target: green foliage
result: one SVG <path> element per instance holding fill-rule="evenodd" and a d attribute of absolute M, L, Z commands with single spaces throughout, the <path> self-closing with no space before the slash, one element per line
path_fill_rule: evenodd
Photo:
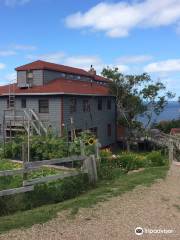
<path fill-rule="evenodd" d="M 69 148 L 69 152 L 71 155 L 75 154 L 80 155 L 81 153 L 81 147 L 81 141 L 84 147 L 84 152 L 86 156 L 88 156 L 92 154 L 94 154 L 95 148 L 95 137 L 92 133 L 88 131 L 83 131 L 85 132 L 80 133 L 80 135 L 75 138 L 73 142 L 70 143 Z"/>
<path fill-rule="evenodd" d="M 113 178 L 116 171 L 118 168 L 123 174 L 123 172 L 127 172 L 141 168 L 152 167 L 162 166 L 167 165 L 167 158 L 160 153 L 162 152 L 156 151 L 149 153 L 144 154 L 140 154 L 131 152 L 132 153 L 124 152 L 114 157 L 112 156 L 111 152 L 102 150 L 101 155 L 101 161 L 99 169 L 99 177 L 103 179 L 111 179 Z"/>
<path fill-rule="evenodd" d="M 159 81 L 154 83 L 150 76 L 146 73 L 139 75 L 124 75 L 120 73 L 118 68 L 110 68 L 108 67 L 103 69 L 102 74 L 105 77 L 112 80 L 110 86 L 110 92 L 116 96 L 116 101 L 118 110 L 121 114 L 121 117 L 124 118 L 124 122 L 123 126 L 129 127 L 129 133 L 132 139 L 132 129 L 137 129 L 139 126 L 139 124 L 134 124 L 136 121 L 138 116 L 142 114 L 147 117 L 148 121 L 146 127 L 148 127 L 152 119 L 153 113 L 159 115 L 163 110 L 166 105 L 168 100 L 174 97 L 173 93 L 166 91 L 165 85 Z"/>
<path fill-rule="evenodd" d="M 31 150 L 30 148 L 31 158 L 33 160 L 40 160 L 47 159 L 60 158 L 68 155 L 68 148 L 66 140 L 63 138 L 56 137 L 51 135 L 47 135 L 49 136 L 33 136 L 31 139 Z"/>
<path fill-rule="evenodd" d="M 18 211 L 22 211 L 30 209 L 47 204 L 60 202 L 77 196 L 81 193 L 88 189 L 88 179 L 86 174 L 81 174 L 79 175 L 74 177 L 68 178 L 63 179 L 65 180 L 59 180 L 45 184 L 40 184 L 35 186 L 35 190 L 31 192 L 24 193 L 11 196 L 5 196 L 0 198 L 0 215 L 7 215 Z"/>
<path fill-rule="evenodd" d="M 79 155 L 81 151 L 80 150 L 80 144 L 81 140 L 84 144 L 85 148 L 85 155 L 89 155 L 94 153 L 94 150 L 95 138 L 93 134 L 87 131 L 86 131 L 84 132 L 83 132 L 71 142 L 67 142 L 67 137 L 58 137 L 51 134 L 49 134 L 46 136 L 36 136 L 38 135 L 31 136 L 30 141 L 30 155 L 31 161 L 40 160 L 44 160 L 49 159 L 66 157 L 66 156 L 74 154 Z M 21 159 L 22 145 L 23 142 L 27 143 L 27 136 L 23 136 L 18 136 L 12 141 L 5 144 L 5 148 L 3 151 L 3 147 L 4 146 L 0 145 L 0 159 L 5 158 L 12 158 Z M 92 142 L 89 141 L 92 140 Z"/>
<path fill-rule="evenodd" d="M 159 166 L 163 166 L 167 164 L 167 159 L 163 156 L 162 156 L 161 152 L 157 151 L 154 151 L 150 153 L 146 156 L 147 161 L 149 166 L 155 166 L 153 167 Z"/>
<path fill-rule="evenodd" d="M 13 229 L 20 228 L 30 227 L 35 224 L 41 224 L 46 222 L 57 216 L 58 213 L 63 210 L 69 210 L 73 213 L 77 213 L 80 208 L 92 207 L 99 202 L 104 201 L 114 196 L 120 195 L 135 188 L 135 187 L 139 185 L 143 185 L 148 186 L 158 179 L 165 178 L 168 168 L 167 166 L 164 167 L 148 168 L 143 171 L 138 173 L 134 173 L 130 175 L 116 175 L 116 178 L 110 180 L 106 180 L 100 181 L 96 187 L 77 197 L 73 199 L 66 201 L 54 204 L 47 205 L 29 210 L 30 211 L 17 212 L 14 214 L 8 216 L 4 216 L 0 217 L 0 233 L 2 233 Z"/>
<path fill-rule="evenodd" d="M 151 127 L 159 128 L 158 129 L 165 133 L 169 134 L 172 128 L 180 128 L 180 120 L 174 120 L 170 121 L 163 121 L 157 124 L 155 124 Z"/>

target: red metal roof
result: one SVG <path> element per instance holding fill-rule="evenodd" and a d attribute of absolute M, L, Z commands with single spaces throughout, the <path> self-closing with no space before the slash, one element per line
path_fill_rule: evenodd
<path fill-rule="evenodd" d="M 58 71 L 66 73 L 75 74 L 89 77 L 93 77 L 95 80 L 100 81 L 106 81 L 108 82 L 109 80 L 105 78 L 98 75 L 94 75 L 94 76 L 90 73 L 89 72 L 79 68 L 71 67 L 63 65 L 52 63 L 40 60 L 38 60 L 31 63 L 24 65 L 21 66 L 16 68 L 15 70 L 18 71 L 38 70 L 49 70 Z"/>
<path fill-rule="evenodd" d="M 172 128 L 170 134 L 175 135 L 176 134 L 180 134 L 180 128 Z"/>
<path fill-rule="evenodd" d="M 4 86 L 0 86 L 0 96 L 7 95 L 9 94 L 9 89 L 17 95 L 27 95 L 50 94 L 66 94 L 87 95 L 100 95 L 105 96 L 110 95 L 108 87 L 95 83 L 88 82 L 76 80 L 70 80 L 64 79 L 60 78 L 62 79 L 56 79 L 45 85 L 39 86 L 34 86 L 31 88 L 24 88 L 24 89 L 17 87 L 17 84 L 6 85 Z"/>

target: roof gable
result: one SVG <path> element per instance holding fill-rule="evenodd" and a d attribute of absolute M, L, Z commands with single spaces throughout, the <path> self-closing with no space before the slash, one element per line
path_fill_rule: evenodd
<path fill-rule="evenodd" d="M 97 81 L 108 81 L 106 78 L 96 75 L 93 76 L 92 74 L 87 71 L 83 70 L 83 69 L 67 66 L 59 64 L 52 63 L 40 60 L 39 60 L 26 64 L 16 68 L 15 70 L 17 71 L 21 71 L 38 70 L 49 70 L 62 72 L 66 73 L 73 74 L 90 77 L 95 79 Z"/>

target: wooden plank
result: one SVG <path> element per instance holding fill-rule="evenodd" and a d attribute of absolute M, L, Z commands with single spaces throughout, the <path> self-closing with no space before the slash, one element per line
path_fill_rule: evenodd
<path fill-rule="evenodd" d="M 45 165 L 50 165 L 60 163 L 66 163 L 76 161 L 84 161 L 86 157 L 84 156 L 72 156 L 70 157 L 63 158 L 57 159 L 45 160 L 39 161 L 29 162 L 25 163 L 25 166 L 29 168 L 30 167 L 39 167 Z"/>
<path fill-rule="evenodd" d="M 0 171 L 0 177 L 9 176 L 14 176 L 19 174 L 23 174 L 28 172 L 37 170 L 37 168 L 33 167 L 35 168 L 31 168 L 25 169 L 24 168 L 11 170 Z"/>
<path fill-rule="evenodd" d="M 16 194 L 21 193 L 32 191 L 34 190 L 34 186 L 26 186 L 28 187 L 23 187 L 11 189 L 4 190 L 0 191 L 0 197 L 5 196 L 12 195 Z"/>
<path fill-rule="evenodd" d="M 62 174 L 54 175 L 43 177 L 30 180 L 27 180 L 23 181 L 23 186 L 29 186 L 37 184 L 46 183 L 44 182 L 54 181 L 59 179 L 63 179 L 67 177 L 69 177 L 76 176 L 80 174 L 80 172 L 77 172 L 77 171 L 73 173 Z"/>
<path fill-rule="evenodd" d="M 5 176 L 12 176 L 20 174 L 23 174 L 24 173 L 24 169 L 22 167 L 21 169 L 11 170 L 0 171 L 0 177 Z"/>

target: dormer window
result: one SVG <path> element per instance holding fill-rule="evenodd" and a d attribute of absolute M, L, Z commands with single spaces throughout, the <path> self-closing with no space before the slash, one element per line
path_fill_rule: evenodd
<path fill-rule="evenodd" d="M 32 71 L 27 71 L 27 84 L 32 85 L 33 81 L 33 71 L 31 70 Z"/>

